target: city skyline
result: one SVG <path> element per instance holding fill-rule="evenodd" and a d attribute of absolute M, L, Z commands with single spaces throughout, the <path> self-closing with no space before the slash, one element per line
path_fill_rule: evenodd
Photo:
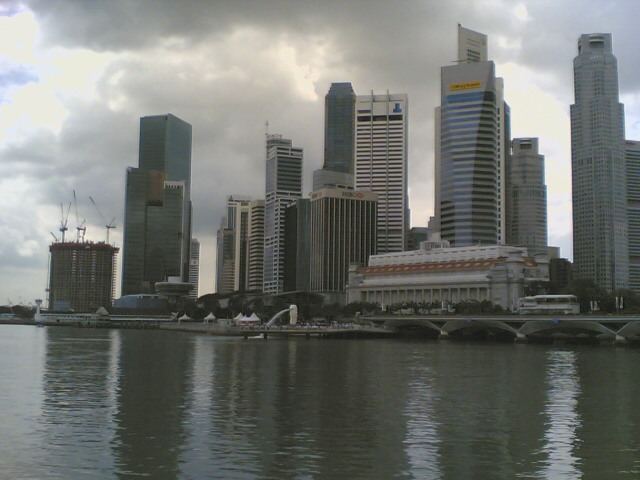
<path fill-rule="evenodd" d="M 91 11 L 78 2 L 62 2 L 55 11 L 47 2 L 2 2 L 0 12 L 5 39 L 1 54 L 6 66 L 1 94 L 0 167 L 2 212 L 0 222 L 6 234 L 0 248 L 0 294 L 16 302 L 44 296 L 48 245 L 60 219 L 60 203 L 68 203 L 75 187 L 79 199 L 93 196 L 108 218 L 116 216 L 117 229 L 110 233 L 117 246 L 122 247 L 124 171 L 137 160 L 137 121 L 142 116 L 170 112 L 194 125 L 192 200 L 196 204 L 193 235 L 201 240 L 201 293 L 213 291 L 215 235 L 228 193 L 255 195 L 264 186 L 264 122 L 268 119 L 271 131 L 283 133 L 305 150 L 304 195 L 310 193 L 312 172 L 322 166 L 324 97 L 332 82 L 351 82 L 356 92 L 407 92 L 411 102 L 409 141 L 409 192 L 412 226 L 424 226 L 433 211 L 433 111 L 439 102 L 439 68 L 454 61 L 455 51 L 441 46 L 455 43 L 455 24 L 486 33 L 497 74 L 505 80 L 505 96 L 512 110 L 512 137 L 538 137 L 546 162 L 549 209 L 549 244 L 561 246 L 563 256 L 571 256 L 570 156 L 569 105 L 574 102 L 571 64 L 581 33 L 613 33 L 614 55 L 618 58 L 621 99 L 626 111 L 626 139 L 640 139 L 640 72 L 634 64 L 632 11 L 627 3 L 610 2 L 610 9 L 591 8 L 581 2 L 578 14 L 563 16 L 571 7 L 531 2 L 486 6 L 458 1 L 446 6 L 414 3 L 375 3 L 368 13 L 349 1 L 337 23 L 329 7 L 302 2 L 288 3 L 289 21 L 283 22 L 268 3 L 248 10 L 241 7 L 209 8 L 186 2 L 181 6 L 158 7 L 142 28 L 127 28 L 146 5 L 113 7 L 113 12 Z M 87 203 L 79 203 L 80 216 L 88 221 L 87 239 L 104 240 L 104 227 Z M 126 23 L 120 29 L 105 29 L 103 16 Z M 177 18 L 166 26 L 162 18 Z M 382 17 L 390 28 L 379 27 Z"/>

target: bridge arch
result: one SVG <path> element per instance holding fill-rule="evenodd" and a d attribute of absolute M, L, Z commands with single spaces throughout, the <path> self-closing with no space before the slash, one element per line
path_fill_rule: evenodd
<path fill-rule="evenodd" d="M 519 330 L 520 333 L 526 336 L 552 332 L 565 332 L 573 334 L 580 333 L 586 333 L 592 335 L 605 335 L 609 337 L 616 338 L 616 332 L 597 322 L 587 322 L 576 320 L 568 320 L 552 319 L 551 321 L 539 322 L 534 321 L 525 323 Z"/>
<path fill-rule="evenodd" d="M 496 330 L 508 333 L 514 336 L 514 338 L 520 338 L 521 335 L 517 329 L 500 320 L 482 319 L 482 322 L 477 322 L 472 319 L 456 319 L 447 321 L 443 327 L 442 330 L 445 335 L 464 330 L 474 330 L 478 331 L 487 330 Z"/>

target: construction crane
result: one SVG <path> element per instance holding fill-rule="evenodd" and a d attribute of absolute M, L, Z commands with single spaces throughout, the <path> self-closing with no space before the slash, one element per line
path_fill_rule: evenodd
<path fill-rule="evenodd" d="M 67 226 L 68 218 L 71 206 L 71 202 L 70 202 L 67 209 L 66 215 L 65 216 L 64 207 L 62 203 L 61 204 L 61 218 L 60 227 L 59 229 L 61 233 L 61 240 L 63 244 L 65 241 L 65 233 L 68 229 Z"/>
<path fill-rule="evenodd" d="M 55 242 L 57 243 L 59 241 L 55 234 L 52 232 L 50 232 L 51 236 L 53 237 Z"/>
<path fill-rule="evenodd" d="M 106 219 L 105 218 L 101 212 L 93 198 L 89 196 L 90 199 L 96 209 L 102 220 L 105 224 L 106 232 L 106 243 L 109 244 L 109 235 L 110 229 L 116 228 L 115 223 L 115 217 L 113 217 L 109 223 L 106 223 Z"/>
<path fill-rule="evenodd" d="M 73 198 L 75 211 L 76 221 L 76 227 L 77 233 L 76 242 L 84 242 L 85 235 L 86 231 L 86 221 L 84 218 L 81 224 L 79 221 L 76 193 L 73 189 Z"/>

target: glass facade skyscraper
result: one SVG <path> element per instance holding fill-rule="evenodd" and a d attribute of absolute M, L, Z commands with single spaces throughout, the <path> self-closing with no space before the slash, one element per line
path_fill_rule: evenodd
<path fill-rule="evenodd" d="M 186 283 L 189 279 L 189 254 L 191 238 L 191 207 L 190 194 L 191 172 L 191 146 L 192 132 L 191 125 L 170 114 L 142 117 L 140 121 L 139 168 L 130 167 L 127 171 L 123 257 L 122 295 L 153 293 L 155 283 L 164 281 L 170 276 L 180 277 Z"/>
<path fill-rule="evenodd" d="M 440 218 L 441 238 L 450 241 L 453 246 L 467 246 L 477 244 L 498 244 L 498 122 L 494 62 L 483 62 L 442 68 L 442 103 L 440 111 Z"/>
<path fill-rule="evenodd" d="M 487 47 L 486 36 L 458 26 L 459 64 L 441 68 L 441 106 L 436 111 L 435 185 L 436 220 L 442 239 L 450 242 L 452 246 L 491 245 L 504 243 L 506 226 L 505 173 L 508 159 L 509 107 L 504 101 L 502 79 L 496 78 L 494 62 L 487 60 Z"/>
<path fill-rule="evenodd" d="M 629 257 L 627 213 L 626 170 L 624 159 L 624 106 L 619 102 L 617 61 L 612 52 L 612 39 L 610 34 L 582 34 L 578 41 L 578 53 L 573 62 L 574 76 L 575 103 L 570 107 L 571 121 L 574 277 L 591 279 L 599 286 L 609 291 L 627 287 L 629 279 Z"/>
<path fill-rule="evenodd" d="M 351 83 L 346 82 L 342 83 L 332 83 L 329 91 L 325 97 L 324 161 L 323 168 L 313 172 L 313 191 L 326 186 L 348 188 L 353 188 L 354 178 L 354 145 L 355 123 L 355 108 L 356 96 Z"/>
<path fill-rule="evenodd" d="M 325 138 L 324 169 L 353 174 L 354 170 L 354 121 L 356 96 L 351 83 L 332 83 L 329 91 L 325 98 Z"/>

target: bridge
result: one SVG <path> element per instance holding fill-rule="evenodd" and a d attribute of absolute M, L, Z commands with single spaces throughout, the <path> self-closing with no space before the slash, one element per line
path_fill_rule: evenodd
<path fill-rule="evenodd" d="M 516 342 L 531 340 L 573 340 L 580 339 L 616 343 L 640 342 L 640 316 L 626 315 L 569 315 L 563 316 L 503 315 L 376 315 L 361 317 L 377 325 L 382 326 L 389 330 L 400 332 L 405 331 L 421 331 L 426 334 L 442 338 L 456 337 L 491 336 L 512 337 Z"/>

